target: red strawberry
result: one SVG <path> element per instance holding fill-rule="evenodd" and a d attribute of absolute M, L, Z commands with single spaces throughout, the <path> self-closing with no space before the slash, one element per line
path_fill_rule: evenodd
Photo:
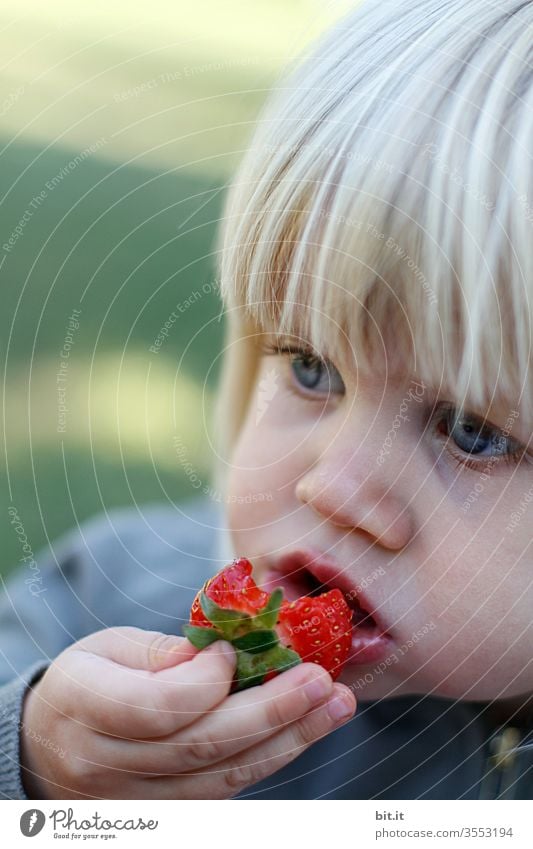
<path fill-rule="evenodd" d="M 304 662 L 314 662 L 324 667 L 335 680 L 340 674 L 351 649 L 351 623 L 352 613 L 340 590 L 334 589 L 315 597 L 303 597 L 290 603 L 286 601 L 282 603 L 276 630 L 283 644 L 297 652 Z"/>
<path fill-rule="evenodd" d="M 251 576 L 252 572 L 252 565 L 247 558 L 238 558 L 206 582 L 202 589 L 196 596 L 191 607 L 190 620 L 191 625 L 213 627 L 203 612 L 200 603 L 200 596 L 202 591 L 221 608 L 242 612 L 253 616 L 268 603 L 269 595 L 258 588 Z"/>
<path fill-rule="evenodd" d="M 293 602 L 282 602 L 282 591 L 279 587 L 270 595 L 258 588 L 252 577 L 252 564 L 244 557 L 235 560 L 207 582 L 195 598 L 191 609 L 190 624 L 183 626 L 184 633 L 199 650 L 219 639 L 229 640 L 237 651 L 237 666 L 233 689 L 239 689 L 263 683 L 283 671 L 303 661 L 315 662 L 323 666 L 334 679 L 339 676 L 351 648 L 351 612 L 341 592 L 336 589 L 315 597 L 305 597 Z"/>

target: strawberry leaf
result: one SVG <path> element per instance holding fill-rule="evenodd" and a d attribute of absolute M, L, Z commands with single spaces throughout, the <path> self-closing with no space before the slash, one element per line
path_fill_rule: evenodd
<path fill-rule="evenodd" d="M 282 672 L 302 662 L 300 656 L 295 652 L 280 645 L 278 645 L 259 654 L 242 651 L 237 652 L 237 661 L 235 690 L 240 690 L 263 683 L 266 673 L 272 671 Z"/>
<path fill-rule="evenodd" d="M 267 629 L 272 629 L 277 622 L 280 608 L 283 598 L 283 590 L 280 588 L 276 588 L 271 595 L 267 603 L 254 618 L 253 623 L 255 627 Z"/>
<path fill-rule="evenodd" d="M 244 613 L 228 609 L 221 608 L 207 596 L 205 592 L 200 593 L 200 602 L 201 608 L 204 614 L 209 621 L 222 632 L 224 638 L 231 640 L 235 634 L 238 628 L 251 621 L 251 617 Z"/>
<path fill-rule="evenodd" d="M 185 624 L 182 629 L 183 633 L 196 648 L 202 649 L 209 645 L 214 641 L 222 639 L 221 633 L 217 630 L 213 628 L 193 626 Z"/>
<path fill-rule="evenodd" d="M 300 655 L 291 649 L 280 644 L 264 653 L 263 657 L 269 665 L 269 670 L 274 670 L 281 672 L 296 666 L 302 662 Z"/>
<path fill-rule="evenodd" d="M 260 656 L 240 650 L 237 654 L 237 664 L 235 676 L 235 690 L 240 690 L 262 684 L 269 667 Z"/>
<path fill-rule="evenodd" d="M 263 652 L 277 645 L 279 641 L 276 633 L 271 630 L 252 631 L 242 636 L 233 639 L 232 643 L 236 649 L 252 653 L 253 654 Z"/>

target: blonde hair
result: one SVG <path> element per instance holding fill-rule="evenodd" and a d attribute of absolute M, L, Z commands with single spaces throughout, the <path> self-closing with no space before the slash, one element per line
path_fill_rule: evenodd
<path fill-rule="evenodd" d="M 532 417 L 532 265 L 533 209 L 531 151 L 533 96 L 531 61 L 533 3 L 516 0 L 366 0 L 328 32 L 273 93 L 227 199 L 220 239 L 220 279 L 227 322 L 226 345 L 216 413 L 220 463 L 226 463 L 245 415 L 258 360 L 257 337 L 267 329 L 297 335 L 340 368 L 348 346 L 359 369 L 370 370 L 385 337 L 391 338 L 396 360 L 408 362 L 423 382 L 454 394 L 468 410 L 487 409 L 498 400 L 516 409 L 528 424 Z"/>

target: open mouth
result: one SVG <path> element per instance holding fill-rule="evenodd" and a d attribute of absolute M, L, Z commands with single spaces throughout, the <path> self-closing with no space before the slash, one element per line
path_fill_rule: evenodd
<path fill-rule="evenodd" d="M 284 588 L 286 599 L 293 600 L 305 595 L 315 597 L 320 595 L 336 587 L 321 581 L 305 567 L 304 567 L 280 579 L 279 575 L 276 583 Z M 347 593 L 340 589 L 352 613 L 352 626 L 372 632 L 382 631 L 373 616 L 363 608 L 354 592 Z"/>
<path fill-rule="evenodd" d="M 352 629 L 351 652 L 347 662 L 347 666 L 362 666 L 383 661 L 393 649 L 395 637 L 388 630 L 377 611 L 366 609 L 363 604 L 370 606 L 363 592 L 358 593 L 349 577 L 334 560 L 312 551 L 298 551 L 287 554 L 278 560 L 276 567 L 267 572 L 262 588 L 270 592 L 280 586 L 284 591 L 284 597 L 289 601 L 294 601 L 306 595 L 312 597 L 337 589 L 341 591 L 352 613 Z"/>
<path fill-rule="evenodd" d="M 380 630 L 378 625 L 372 615 L 358 604 L 357 600 L 345 596 L 345 600 L 352 611 L 352 626 L 356 626 L 361 629 L 376 630 Z"/>

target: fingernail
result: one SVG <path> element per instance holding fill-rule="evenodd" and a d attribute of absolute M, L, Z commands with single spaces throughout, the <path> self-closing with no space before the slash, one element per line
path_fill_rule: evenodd
<path fill-rule="evenodd" d="M 349 718 L 353 713 L 353 703 L 340 696 L 336 696 L 327 703 L 327 711 L 330 718 L 335 722 L 340 722 Z"/>
<path fill-rule="evenodd" d="M 304 685 L 304 690 L 307 697 L 311 703 L 316 703 L 326 698 L 331 689 L 331 681 L 329 676 L 321 675 L 314 678 L 311 681 Z"/>

